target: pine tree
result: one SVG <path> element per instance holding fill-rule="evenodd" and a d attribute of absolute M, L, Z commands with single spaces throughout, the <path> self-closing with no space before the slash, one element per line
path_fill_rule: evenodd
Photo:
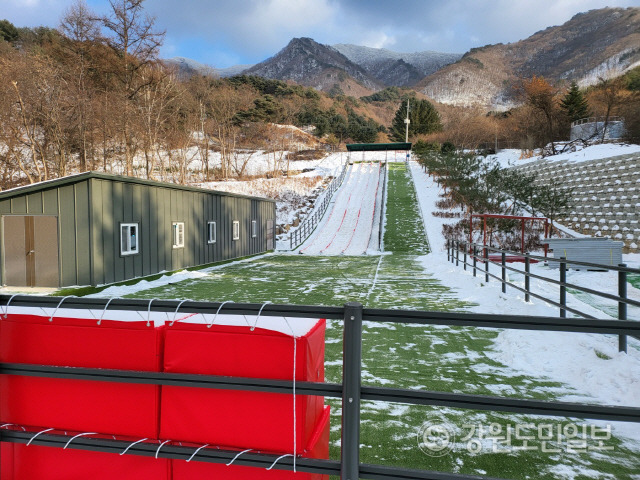
<path fill-rule="evenodd" d="M 16 27 L 12 23 L 5 19 L 0 21 L 0 39 L 5 41 L 11 43 L 15 42 L 19 37 L 19 33 Z"/>
<path fill-rule="evenodd" d="M 575 81 L 573 81 L 567 93 L 561 102 L 561 106 L 566 113 L 571 122 L 588 117 L 590 113 L 588 103 L 586 99 L 583 95 Z"/>
<path fill-rule="evenodd" d="M 414 137 L 419 134 L 427 134 L 442 130 L 442 126 L 438 112 L 432 104 L 426 100 L 420 100 L 410 99 L 409 116 L 410 121 L 409 130 L 409 138 Z M 397 111 L 393 120 L 391 128 L 391 133 L 394 140 L 401 141 L 405 141 L 405 123 L 407 108 L 407 104 L 405 99 Z"/>

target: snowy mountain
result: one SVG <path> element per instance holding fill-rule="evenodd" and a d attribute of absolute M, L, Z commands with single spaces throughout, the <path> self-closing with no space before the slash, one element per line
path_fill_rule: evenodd
<path fill-rule="evenodd" d="M 461 59 L 429 76 L 417 85 L 418 90 L 439 102 L 457 105 L 480 105 L 494 109 L 507 108 L 514 102 L 512 87 L 517 84 L 519 78 L 529 78 L 533 75 L 543 76 L 554 83 L 575 80 L 583 85 L 595 84 L 599 76 L 619 75 L 627 69 L 640 63 L 640 7 L 625 8 L 606 8 L 578 14 L 561 26 L 550 27 L 526 39 L 510 44 L 500 44 L 471 49 Z"/>
<path fill-rule="evenodd" d="M 356 97 L 364 96 L 388 86 L 411 87 L 439 102 L 463 106 L 477 105 L 496 110 L 507 109 L 518 102 L 513 91 L 519 80 L 534 75 L 543 76 L 555 83 L 573 80 L 584 86 L 596 83 L 599 77 L 621 74 L 627 69 L 640 64 L 640 7 L 606 8 L 578 14 L 561 26 L 553 26 L 515 43 L 490 45 L 472 49 L 463 55 L 430 51 L 403 53 L 349 44 L 323 45 L 309 38 L 295 38 L 276 55 L 254 66 L 240 66 L 217 70 L 189 59 L 177 58 L 166 61 L 178 66 L 182 73 L 209 72 L 222 77 L 243 73 L 294 82 L 328 92 L 341 93 Z"/>
<path fill-rule="evenodd" d="M 286 80 L 328 91 L 336 87 L 343 89 L 342 83 L 350 77 L 366 89 L 377 90 L 385 86 L 368 73 L 365 69 L 351 61 L 344 55 L 332 47 L 318 43 L 310 38 L 293 38 L 289 44 L 274 56 L 243 72 L 249 75 L 256 75 L 271 79 Z"/>
<path fill-rule="evenodd" d="M 245 70 L 252 67 L 254 65 L 236 65 L 231 67 L 219 69 L 204 64 L 195 60 L 183 57 L 172 57 L 174 58 L 162 60 L 166 65 L 173 66 L 177 68 L 180 75 L 189 76 L 194 74 L 211 75 L 218 77 L 229 77 L 240 74 Z"/>
<path fill-rule="evenodd" d="M 428 51 L 409 53 L 401 53 L 381 48 L 374 48 L 348 44 L 337 44 L 332 46 L 354 63 L 362 67 L 370 74 L 388 86 L 412 86 L 423 78 L 460 59 L 463 54 Z"/>

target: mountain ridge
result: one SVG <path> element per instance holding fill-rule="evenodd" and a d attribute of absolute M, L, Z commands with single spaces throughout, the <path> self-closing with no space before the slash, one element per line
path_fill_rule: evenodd
<path fill-rule="evenodd" d="M 333 48 L 339 51 L 353 62 L 363 67 L 366 71 L 380 80 L 387 86 L 411 86 L 423 78 L 435 72 L 441 68 L 460 59 L 463 54 L 459 53 L 447 53 L 432 51 L 424 51 L 409 53 L 397 52 L 383 48 L 375 48 L 350 44 L 334 44 Z M 416 80 L 400 83 L 394 80 L 394 76 L 386 72 L 394 68 L 399 68 L 401 72 L 409 74 L 411 80 L 416 77 L 415 72 L 421 77 Z M 396 75 L 396 77 L 403 78 L 404 74 Z"/>
<path fill-rule="evenodd" d="M 342 71 L 367 89 L 374 91 L 384 87 L 381 83 L 369 74 L 360 66 L 352 62 L 343 54 L 329 46 L 321 44 L 308 37 L 293 38 L 286 46 L 275 55 L 244 71 L 244 74 L 262 76 L 269 79 L 288 80 L 304 85 L 316 87 L 320 90 L 329 90 L 347 79 L 338 74 L 334 75 L 335 68 Z"/>
<path fill-rule="evenodd" d="M 227 69 L 213 70 L 215 75 L 230 76 L 242 73 L 298 83 L 331 93 L 348 95 L 356 97 L 368 95 L 389 86 L 408 87 L 440 103 L 461 106 L 481 106 L 488 109 L 505 110 L 517 104 L 516 86 L 520 80 L 534 75 L 543 76 L 555 84 L 575 80 L 582 86 L 593 85 L 601 76 L 618 75 L 640 63 L 640 7 L 614 8 L 607 7 L 577 14 L 564 24 L 545 28 L 524 39 L 512 43 L 488 45 L 471 49 L 463 54 L 428 51 L 408 53 L 349 44 L 324 45 L 308 37 L 294 38 L 275 55 L 246 69 L 231 67 Z M 188 61 L 183 61 L 178 67 L 201 73 L 209 68 L 191 68 Z"/>
<path fill-rule="evenodd" d="M 521 79 L 535 75 L 544 77 L 555 83 L 574 80 L 583 86 L 595 84 L 601 76 L 616 76 L 640 63 L 640 7 L 605 8 L 577 14 L 562 25 L 549 27 L 515 43 L 490 45 L 472 49 L 456 62 L 428 76 L 415 86 L 419 91 L 438 102 L 461 106 L 479 105 L 493 109 L 507 109 L 517 101 L 513 87 Z"/>

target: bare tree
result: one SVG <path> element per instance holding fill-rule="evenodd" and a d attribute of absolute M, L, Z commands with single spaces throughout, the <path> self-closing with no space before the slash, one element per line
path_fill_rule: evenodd
<path fill-rule="evenodd" d="M 523 90 L 527 102 L 533 109 L 541 114 L 545 120 L 546 132 L 546 137 L 545 141 L 551 144 L 552 153 L 555 154 L 556 150 L 554 141 L 556 133 L 556 128 L 558 112 L 558 98 L 557 100 L 558 91 L 542 77 L 538 77 L 534 75 L 531 79 L 523 81 Z"/>
<path fill-rule="evenodd" d="M 252 103 L 252 99 L 243 88 L 236 88 L 221 83 L 214 88 L 211 88 L 209 94 L 211 109 L 211 115 L 216 136 L 220 147 L 221 155 L 221 173 L 224 178 L 229 178 L 231 171 L 231 167 L 232 153 L 236 146 L 238 139 L 239 130 L 236 124 L 236 115 L 238 111 L 249 108 Z"/>
<path fill-rule="evenodd" d="M 4 90 L 9 98 L 8 111 L 4 113 L 7 124 L 4 130 L 5 136 L 4 140 L 8 149 L 7 154 L 30 183 L 49 179 L 49 168 L 47 164 L 48 137 L 45 133 L 43 126 L 43 113 L 48 109 L 47 100 L 45 96 L 50 78 L 46 77 L 47 72 L 38 58 L 27 57 L 23 54 L 14 58 L 12 62 L 4 62 L 1 76 Z"/>
<path fill-rule="evenodd" d="M 145 169 L 147 178 L 152 178 L 158 158 L 158 147 L 160 140 L 160 136 L 171 119 L 171 107 L 179 98 L 180 93 L 176 87 L 175 77 L 168 73 L 160 64 L 150 64 L 140 70 L 142 80 L 146 82 L 147 86 L 139 97 L 138 102 L 138 109 L 143 127 L 142 135 L 143 139 L 142 143 L 145 157 Z"/>
<path fill-rule="evenodd" d="M 158 49 L 162 44 L 165 32 L 157 32 L 154 28 L 155 18 L 143 14 L 143 6 L 144 0 L 109 0 L 112 12 L 109 16 L 102 19 L 104 25 L 113 35 L 108 41 L 108 45 L 117 53 L 118 63 L 115 73 L 122 87 L 122 92 L 125 97 L 124 110 L 121 114 L 121 120 L 122 138 L 124 143 L 126 174 L 133 175 L 134 139 L 131 126 L 131 103 L 146 86 L 150 80 L 145 78 L 140 74 L 143 67 L 157 58 Z"/>
<path fill-rule="evenodd" d="M 625 85 L 622 77 L 600 77 L 597 86 L 598 87 L 595 93 L 596 97 L 603 105 L 605 110 L 604 119 L 604 124 L 601 137 L 601 141 L 604 142 L 612 114 L 620 107 L 624 98 Z"/>
<path fill-rule="evenodd" d="M 78 0 L 65 11 L 60 23 L 60 31 L 69 40 L 64 43 L 70 57 L 66 63 L 72 75 L 67 75 L 70 79 L 70 93 L 73 97 L 74 112 L 73 119 L 77 125 L 77 129 L 79 153 L 79 168 L 81 172 L 87 170 L 90 163 L 93 167 L 93 154 L 89 163 L 90 140 L 88 138 L 93 116 L 91 110 L 94 93 L 88 77 L 89 69 L 92 65 L 90 52 L 99 36 L 99 28 L 95 14 L 89 9 L 84 0 Z"/>
<path fill-rule="evenodd" d="M 212 135 L 214 131 L 210 93 L 212 88 L 211 79 L 206 76 L 198 76 L 190 79 L 188 88 L 191 94 L 192 104 L 191 106 L 192 114 L 190 119 L 195 131 L 197 138 L 197 146 L 202 166 L 202 179 L 205 183 L 211 180 L 210 163 L 210 152 L 212 141 Z"/>

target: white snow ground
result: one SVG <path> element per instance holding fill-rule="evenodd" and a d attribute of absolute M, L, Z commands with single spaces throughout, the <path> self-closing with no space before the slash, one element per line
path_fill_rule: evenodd
<path fill-rule="evenodd" d="M 640 342 L 629 337 L 629 354 L 618 353 L 618 336 L 518 330 L 504 330 L 497 338 L 493 350 L 486 352 L 488 356 L 512 368 L 514 373 L 557 381 L 567 386 L 563 400 L 614 405 L 640 407 Z M 484 282 L 484 275 L 473 277 L 471 269 L 464 270 L 447 261 L 446 249 L 442 233 L 442 224 L 455 221 L 433 216 L 439 196 L 439 188 L 416 162 L 411 162 L 411 169 L 424 219 L 425 228 L 432 250 L 428 255 L 420 257 L 425 269 L 444 284 L 458 293 L 460 299 L 476 305 L 468 310 L 475 312 L 525 315 L 558 316 L 558 309 L 535 299 L 525 303 L 523 294 L 512 289 L 503 295 L 499 281 Z M 583 284 L 587 281 L 590 288 L 616 294 L 617 282 L 612 274 L 597 272 L 568 272 L 568 281 Z M 600 318 L 610 318 L 598 303 L 594 307 L 568 293 L 568 305 Z M 615 433 L 633 439 L 640 444 L 640 424 L 624 423 L 612 423 Z M 559 292 L 555 285 L 532 279 L 531 290 L 551 298 L 558 298 Z M 555 277 L 558 273 L 538 263 L 531 268 L 532 273 Z M 629 293 L 639 299 L 640 291 L 629 286 Z M 628 259 L 624 259 L 631 265 L 637 260 L 637 255 Z"/>
<path fill-rule="evenodd" d="M 343 184 L 336 193 L 331 207 L 316 230 L 297 252 L 310 255 L 361 255 L 367 253 L 372 236 L 378 236 L 378 231 L 374 231 L 375 218 L 379 211 L 379 204 L 378 199 L 383 181 L 384 172 L 378 161 L 369 163 L 356 163 L 351 167 Z"/>
<path fill-rule="evenodd" d="M 586 147 L 576 146 L 576 151 L 564 153 L 552 156 L 544 157 L 540 155 L 535 155 L 529 158 L 521 158 L 522 151 L 518 149 L 508 149 L 500 151 L 497 155 L 490 156 L 490 158 L 495 158 L 503 168 L 519 165 L 521 165 L 545 158 L 548 162 L 561 161 L 568 161 L 576 163 L 623 155 L 632 154 L 640 152 L 640 145 L 626 144 L 600 144 Z"/>

